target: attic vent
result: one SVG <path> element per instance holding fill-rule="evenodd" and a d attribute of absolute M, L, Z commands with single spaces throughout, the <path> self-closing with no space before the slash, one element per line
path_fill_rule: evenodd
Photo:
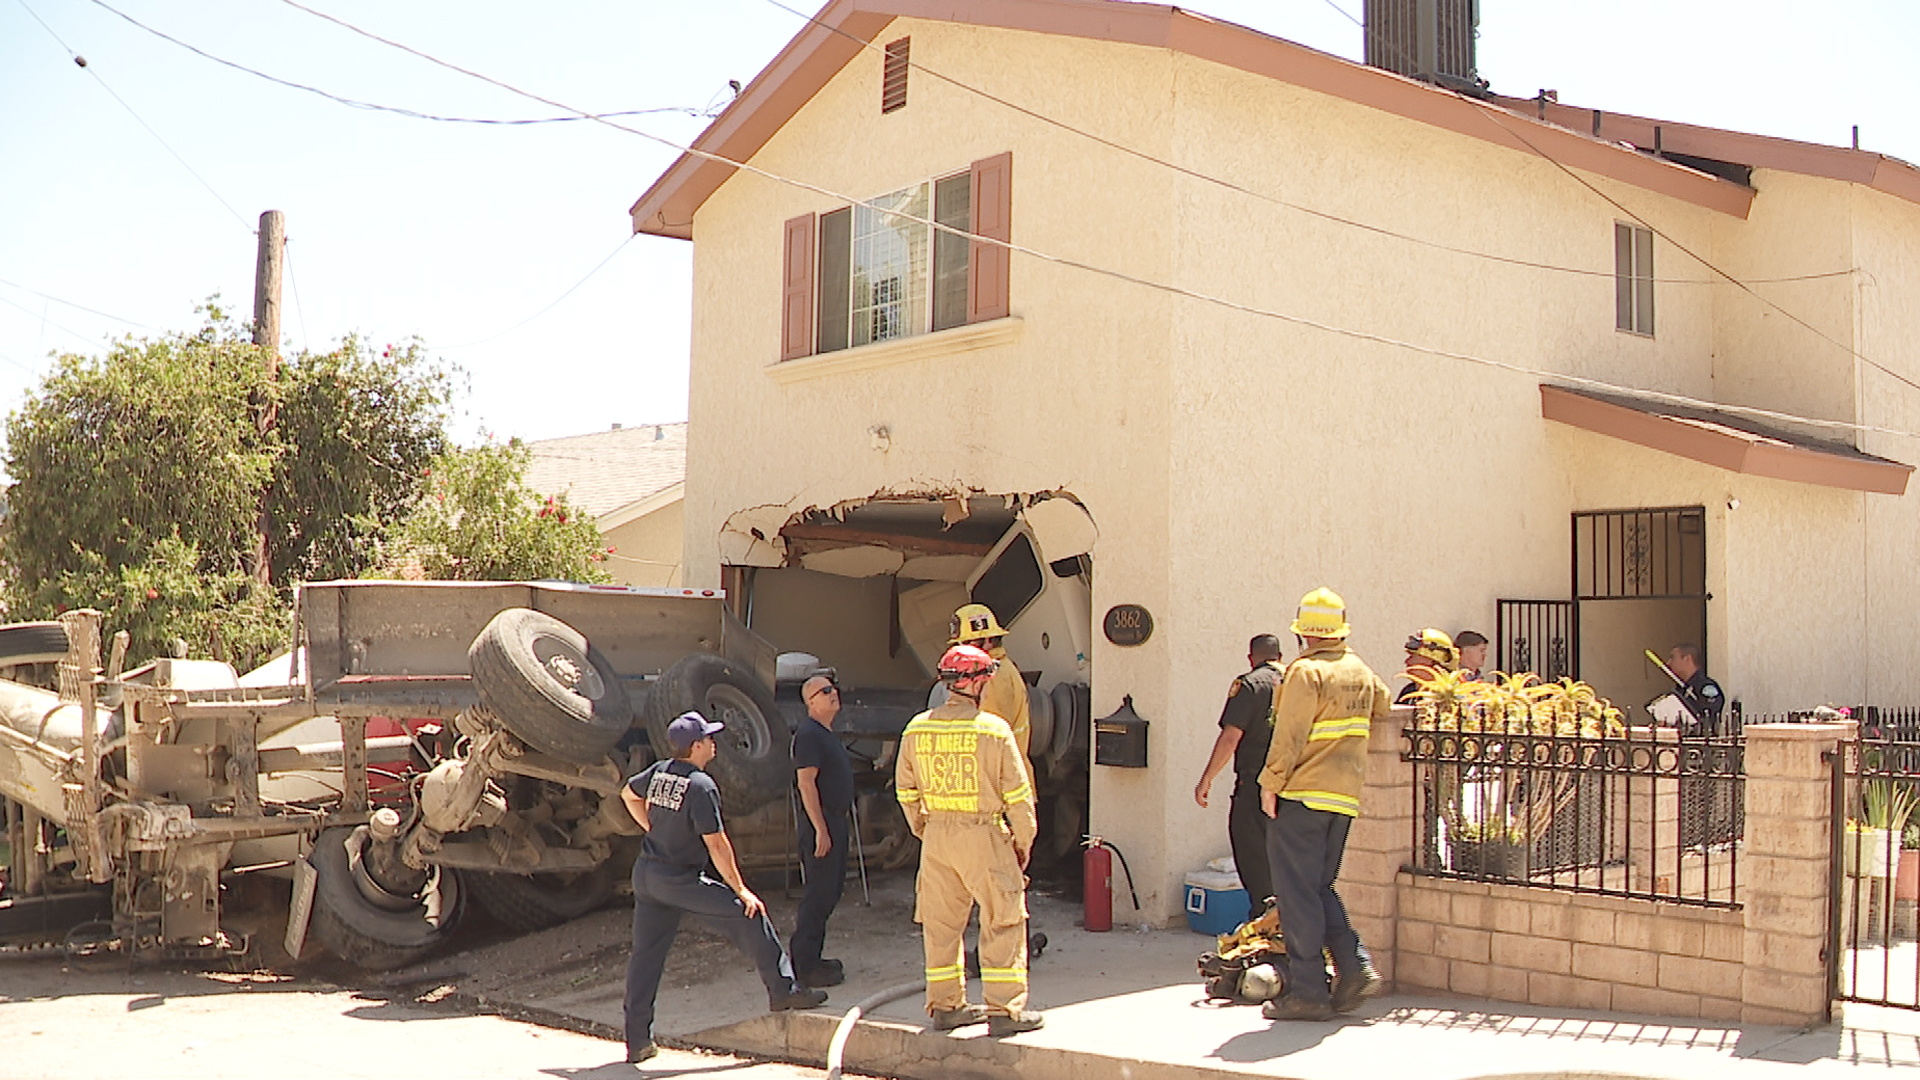
<path fill-rule="evenodd" d="M 885 45 L 881 107 L 883 115 L 903 108 L 907 102 L 910 38 L 904 37 Z"/>

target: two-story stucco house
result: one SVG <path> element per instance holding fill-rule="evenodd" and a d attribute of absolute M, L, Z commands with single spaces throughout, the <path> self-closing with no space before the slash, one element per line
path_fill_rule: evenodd
<path fill-rule="evenodd" d="M 684 581 L 720 586 L 775 644 L 819 653 L 870 685 L 921 686 L 952 602 L 970 591 L 1019 608 L 1069 579 L 1090 588 L 1091 604 L 1056 603 L 1021 643 L 1042 684 L 1086 683 L 1097 718 L 1129 696 L 1150 725 L 1146 768 L 1089 765 L 1091 827 L 1128 853 L 1149 922 L 1178 912 L 1180 874 L 1226 849 L 1224 824 L 1190 795 L 1249 634 L 1284 630 L 1302 593 L 1327 584 L 1347 599 L 1357 651 L 1391 678 L 1407 634 L 1424 626 L 1487 632 L 1504 667 L 1580 675 L 1636 710 L 1663 687 L 1641 652 L 1698 640 L 1713 674 L 1751 711 L 1920 699 L 1919 497 L 1908 490 L 1920 409 L 1920 170 L 1880 155 L 1486 94 L 1456 80 L 1407 78 L 1168 6 L 1088 0 L 834 0 L 632 208 L 635 229 L 696 244 Z"/>

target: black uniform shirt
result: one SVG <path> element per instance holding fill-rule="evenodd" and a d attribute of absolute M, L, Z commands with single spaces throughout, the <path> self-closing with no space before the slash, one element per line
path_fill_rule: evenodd
<path fill-rule="evenodd" d="M 1697 670 L 1675 694 L 1694 718 L 1710 734 L 1715 732 L 1726 703 L 1722 688 L 1702 670 Z"/>
<path fill-rule="evenodd" d="M 797 726 L 793 737 L 792 758 L 795 768 L 818 768 L 816 781 L 823 809 L 830 812 L 843 812 L 851 809 L 855 794 L 851 760 L 843 741 L 828 728 L 810 718 Z"/>
<path fill-rule="evenodd" d="M 688 761 L 663 760 L 654 763 L 628 781 L 628 789 L 646 801 L 649 827 L 642 849 L 642 857 L 693 871 L 704 869 L 710 856 L 703 837 L 722 831 L 719 790 L 711 777 Z"/>
<path fill-rule="evenodd" d="M 1282 668 L 1277 660 L 1261 664 L 1235 679 L 1231 686 L 1219 723 L 1222 730 L 1231 727 L 1241 730 L 1242 736 L 1235 750 L 1234 769 L 1237 783 L 1250 787 L 1257 784 L 1257 779 L 1264 766 L 1272 736 L 1272 714 L 1274 690 L 1282 675 Z"/>

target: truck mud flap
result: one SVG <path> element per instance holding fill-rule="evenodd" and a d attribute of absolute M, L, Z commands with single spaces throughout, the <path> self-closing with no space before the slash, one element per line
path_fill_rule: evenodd
<path fill-rule="evenodd" d="M 303 855 L 294 860 L 292 866 L 294 872 L 288 922 L 283 944 L 289 957 L 297 961 L 302 953 L 310 922 L 317 881 L 317 874 L 308 858 Z"/>

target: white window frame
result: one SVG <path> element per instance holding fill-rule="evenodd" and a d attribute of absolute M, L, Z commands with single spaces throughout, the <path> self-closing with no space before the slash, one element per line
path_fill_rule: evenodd
<path fill-rule="evenodd" d="M 1650 339 L 1655 336 L 1655 311 L 1654 236 L 1649 228 L 1632 222 L 1616 221 L 1614 229 L 1616 330 Z"/>

